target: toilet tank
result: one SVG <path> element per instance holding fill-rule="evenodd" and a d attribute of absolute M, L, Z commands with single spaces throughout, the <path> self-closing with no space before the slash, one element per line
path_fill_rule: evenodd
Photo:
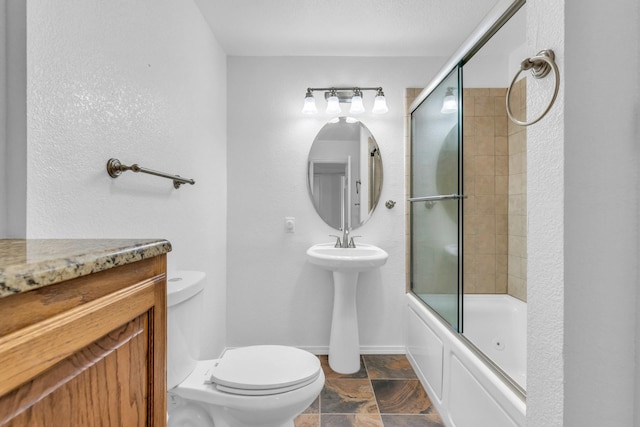
<path fill-rule="evenodd" d="M 203 293 L 205 273 L 196 271 L 175 271 L 170 273 L 167 282 L 167 388 L 171 389 L 181 383 L 193 370 L 199 357 L 201 316 L 203 301 Z"/>

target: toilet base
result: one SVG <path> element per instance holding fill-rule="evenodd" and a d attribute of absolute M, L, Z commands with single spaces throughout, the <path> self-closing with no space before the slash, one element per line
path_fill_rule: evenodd
<path fill-rule="evenodd" d="M 214 427 L 214 424 L 207 410 L 200 404 L 186 400 L 172 393 L 167 393 L 167 404 L 168 408 L 167 417 L 167 427 Z"/>
<path fill-rule="evenodd" d="M 293 420 L 313 403 L 320 393 L 324 385 L 325 380 L 324 373 L 320 371 L 318 378 L 311 383 L 296 390 L 273 395 L 257 396 L 236 395 L 222 392 L 216 389 L 215 385 L 203 383 L 204 374 L 210 365 L 209 361 L 200 361 L 196 366 L 193 373 L 182 383 L 168 393 L 182 399 L 191 405 L 204 409 L 213 422 L 214 427 L 294 427 Z M 169 402 L 175 398 L 169 397 Z"/>
<path fill-rule="evenodd" d="M 253 419 L 247 419 L 246 414 L 240 414 L 241 416 L 237 417 L 227 411 L 225 415 L 219 414 L 215 414 L 215 408 L 208 408 L 204 405 L 198 402 L 194 402 L 183 399 L 179 396 L 169 393 L 168 400 L 168 408 L 167 427 L 254 427 L 259 425 L 261 427 L 295 427 L 294 420 L 299 414 L 286 421 L 281 420 L 270 423 L 262 419 L 256 423 Z M 212 417 L 214 416 L 216 420 L 215 424 Z"/>

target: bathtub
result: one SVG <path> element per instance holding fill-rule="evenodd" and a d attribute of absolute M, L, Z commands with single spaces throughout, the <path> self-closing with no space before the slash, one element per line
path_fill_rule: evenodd
<path fill-rule="evenodd" d="M 524 337 L 526 329 L 526 304 L 505 295 L 465 295 L 464 325 L 465 335 L 480 349 L 501 365 L 499 370 L 490 366 L 478 352 L 448 326 L 419 299 L 412 294 L 407 294 L 407 330 L 406 341 L 408 358 L 446 425 L 450 427 L 483 427 L 526 426 L 526 406 L 523 393 L 500 373 L 500 369 L 509 374 L 524 390 L 526 380 L 525 375 L 526 341 Z M 499 328 L 481 327 L 482 321 L 498 323 Z M 522 333 L 507 330 L 509 325 L 522 329 Z"/>
<path fill-rule="evenodd" d="M 526 391 L 526 323 L 527 307 L 525 303 L 508 295 L 464 295 L 464 335 L 502 370 L 522 389 Z"/>

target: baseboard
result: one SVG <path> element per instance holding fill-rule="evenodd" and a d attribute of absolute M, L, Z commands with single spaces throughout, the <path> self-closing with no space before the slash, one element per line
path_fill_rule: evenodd
<path fill-rule="evenodd" d="M 406 354 L 406 346 L 360 346 L 360 354 L 383 355 Z M 327 355 L 329 352 L 329 346 L 293 346 L 307 351 L 313 354 L 318 355 Z M 225 351 L 238 347 L 227 347 L 221 352 L 220 358 Z"/>
<path fill-rule="evenodd" d="M 360 354 L 384 355 L 385 354 L 406 354 L 406 346 L 360 346 Z M 297 347 L 305 350 L 317 355 L 325 355 L 329 353 L 329 346 L 297 346 Z"/>

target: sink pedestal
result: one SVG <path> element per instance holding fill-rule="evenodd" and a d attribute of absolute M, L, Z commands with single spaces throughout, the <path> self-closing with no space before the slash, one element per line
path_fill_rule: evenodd
<path fill-rule="evenodd" d="M 356 294 L 359 272 L 369 271 L 385 264 L 388 257 L 387 252 L 375 246 L 366 244 L 359 244 L 355 247 L 349 248 L 335 247 L 334 243 L 321 243 L 310 247 L 307 251 L 308 258 L 311 263 L 325 269 L 333 272 L 334 290 L 334 299 L 329 350 L 329 365 L 336 373 L 349 374 L 357 372 L 360 368 L 360 352 L 356 300 Z"/>
<path fill-rule="evenodd" d="M 359 338 L 357 318 L 356 297 L 358 272 L 345 272 L 333 271 L 334 285 L 334 301 L 329 350 L 329 365 L 333 371 L 343 374 L 349 374 L 357 372 L 360 368 L 360 359 Z"/>

